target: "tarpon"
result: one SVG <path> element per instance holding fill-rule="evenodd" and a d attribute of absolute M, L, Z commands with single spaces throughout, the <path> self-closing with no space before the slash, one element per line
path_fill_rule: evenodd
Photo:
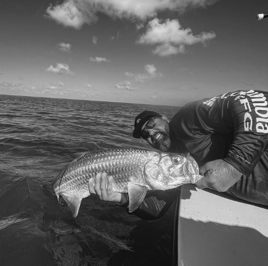
<path fill-rule="evenodd" d="M 168 190 L 189 183 L 194 183 L 200 179 L 199 168 L 196 162 L 189 154 L 185 155 L 166 153 L 155 151 L 139 149 L 108 149 L 86 153 L 70 163 L 64 171 L 59 176 L 53 187 L 58 200 L 60 195 L 64 198 L 71 210 L 74 217 L 78 215 L 79 210 L 82 199 L 90 195 L 88 186 L 90 178 L 94 178 L 99 172 L 106 172 L 108 176 L 112 176 L 112 187 L 114 191 L 122 193 L 128 193 L 129 197 L 129 213 L 137 209 L 145 197 L 148 190 Z"/>

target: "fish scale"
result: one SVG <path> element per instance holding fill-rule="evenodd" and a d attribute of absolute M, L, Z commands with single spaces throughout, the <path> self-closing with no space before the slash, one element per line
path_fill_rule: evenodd
<path fill-rule="evenodd" d="M 131 212 L 138 208 L 138 207 L 143 200 L 148 190 L 165 190 L 177 187 L 183 184 L 196 182 L 200 178 L 198 166 L 194 160 L 190 155 L 184 155 L 163 153 L 155 151 L 140 149 L 107 149 L 86 153 L 69 164 L 65 170 L 60 175 L 54 185 L 54 190 L 57 197 L 62 196 L 65 200 L 72 211 L 74 218 L 78 213 L 82 199 L 90 195 L 88 187 L 88 182 L 90 178 L 94 178 L 99 172 L 106 172 L 108 176 L 112 176 L 112 187 L 114 191 L 129 194 L 129 211 Z"/>

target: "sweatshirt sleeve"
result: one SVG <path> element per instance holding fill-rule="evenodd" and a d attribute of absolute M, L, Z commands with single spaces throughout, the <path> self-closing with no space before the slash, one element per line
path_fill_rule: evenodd
<path fill-rule="evenodd" d="M 137 210 L 136 210 L 132 213 L 134 214 L 140 218 L 146 220 L 155 220 L 160 218 L 165 214 L 172 204 L 176 199 L 176 198 L 180 196 L 180 188 L 181 190 L 180 186 L 179 188 L 163 191 L 150 191 L 146 196 L 146 197 Z"/>
<path fill-rule="evenodd" d="M 234 132 L 233 141 L 230 147 L 227 156 L 223 159 L 233 166 L 247 177 L 249 176 L 260 159 L 267 146 L 268 126 L 268 107 L 266 95 L 263 92 L 247 91 L 227 98 L 226 106 L 228 110 L 224 110 L 230 117 L 233 123 Z M 225 113 L 223 113 L 224 118 Z"/>
<path fill-rule="evenodd" d="M 222 159 L 229 163 L 246 176 L 249 176 L 260 159 L 266 149 L 268 140 L 268 104 L 267 102 L 268 92 L 248 90 L 250 91 L 237 91 L 224 94 L 208 99 L 204 99 L 199 101 L 187 104 L 182 110 L 175 115 L 171 121 L 171 135 L 176 145 L 180 144 L 183 147 L 174 147 L 178 150 L 188 150 L 191 154 L 200 164 L 217 159 Z"/>

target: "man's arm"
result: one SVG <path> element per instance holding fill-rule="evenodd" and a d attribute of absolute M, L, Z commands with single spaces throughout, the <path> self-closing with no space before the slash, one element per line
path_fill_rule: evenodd
<path fill-rule="evenodd" d="M 180 194 L 180 188 L 173 189 L 166 191 L 151 191 L 147 193 L 146 197 L 141 204 L 138 209 L 131 213 L 137 216 L 142 219 L 147 220 L 153 220 L 158 219 L 163 216 L 175 200 Z M 98 173 L 95 179 L 93 178 L 90 179 L 88 184 L 89 192 L 98 195 L 101 200 L 118 203 L 120 206 L 120 202 L 123 202 L 122 206 L 125 207 L 128 205 L 125 201 L 125 198 L 122 193 L 117 192 L 113 191 L 112 184 L 112 178 L 107 176 L 105 172 L 103 173 Z"/>
<path fill-rule="evenodd" d="M 200 174 L 204 176 L 204 177 L 199 180 L 195 185 L 199 188 L 201 189 L 206 188 L 210 188 L 220 192 L 222 192 L 226 191 L 238 181 L 239 181 L 242 175 L 242 173 L 235 168 L 233 166 L 221 159 L 220 159 L 208 162 L 201 167 L 200 168 Z"/>
<path fill-rule="evenodd" d="M 251 175 L 256 165 L 259 161 L 264 152 L 268 146 L 268 124 L 265 119 L 268 111 L 268 106 L 267 102 L 268 96 L 267 92 L 261 92 L 253 91 L 238 91 L 222 95 L 200 104 L 197 110 L 201 122 L 203 134 L 211 134 L 211 138 L 217 134 L 223 136 L 232 133 L 232 139 L 230 144 L 225 146 L 221 143 L 218 143 L 222 150 L 217 153 L 215 149 L 215 158 L 210 156 L 205 164 L 200 168 L 200 174 L 205 175 L 196 185 L 201 188 L 208 187 L 220 191 L 226 191 L 236 183 L 243 176 L 246 178 Z M 212 149 L 214 144 L 218 145 L 213 142 Z"/>

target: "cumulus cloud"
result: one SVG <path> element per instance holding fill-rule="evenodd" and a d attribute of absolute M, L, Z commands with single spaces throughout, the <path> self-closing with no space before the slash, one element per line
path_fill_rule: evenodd
<path fill-rule="evenodd" d="M 55 90 L 53 89 L 57 89 L 59 88 L 55 85 L 57 84 L 51 84 L 47 87 L 50 89 Z"/>
<path fill-rule="evenodd" d="M 93 44 L 97 45 L 98 39 L 96 36 L 93 36 L 92 39 Z"/>
<path fill-rule="evenodd" d="M 171 10 L 172 11 L 176 11 L 183 12 L 186 7 L 205 7 L 214 3 L 219 0 L 145 0 L 94 0 L 65 0 L 62 4 L 48 7 L 46 10 L 48 17 L 65 26 L 80 29 L 83 24 L 91 24 L 97 21 L 97 13 L 103 13 L 113 18 L 124 18 L 138 21 L 142 21 L 155 16 L 158 12 Z"/>
<path fill-rule="evenodd" d="M 119 83 L 118 83 L 114 86 L 116 86 L 116 88 L 124 90 L 133 90 L 134 88 L 133 89 L 132 85 L 130 81 L 124 81 Z"/>
<path fill-rule="evenodd" d="M 182 28 L 178 20 L 171 20 L 167 19 L 165 22 L 161 22 L 158 18 L 155 18 L 149 22 L 147 28 L 146 32 L 142 35 L 140 37 L 137 43 L 142 44 L 157 45 L 153 52 L 154 53 L 160 56 L 166 56 L 174 54 L 183 53 L 185 52 L 185 45 L 192 45 L 197 43 L 201 43 L 205 44 L 208 41 L 216 37 L 215 33 L 211 32 L 212 33 L 205 33 L 203 32 L 195 36 L 189 28 L 185 29 Z"/>
<path fill-rule="evenodd" d="M 65 43 L 60 43 L 59 42 L 58 47 L 61 51 L 67 52 L 70 52 L 71 50 L 71 44 Z"/>
<path fill-rule="evenodd" d="M 61 63 L 57 63 L 56 67 L 55 67 L 51 65 L 48 69 L 47 67 L 47 71 L 52 72 L 56 74 L 73 74 L 70 70 L 68 65 L 66 64 Z"/>
<path fill-rule="evenodd" d="M 51 4 L 47 9 L 46 11 L 50 19 L 54 20 L 58 23 L 63 25 L 67 27 L 72 27 L 76 29 L 80 29 L 84 23 L 86 23 L 91 24 L 91 23 L 96 21 L 97 19 L 96 15 L 88 9 L 87 11 L 84 11 L 85 7 L 83 1 L 79 0 L 75 1 L 76 0 L 66 0 L 65 2 L 60 5 L 54 6 L 54 8 Z"/>
<path fill-rule="evenodd" d="M 139 30 L 143 28 L 144 28 L 144 24 L 143 23 L 140 23 L 136 24 L 136 29 Z"/>
<path fill-rule="evenodd" d="M 135 74 L 130 72 L 125 72 L 124 76 L 127 77 L 132 78 L 136 81 L 142 83 L 146 80 L 151 79 L 153 78 L 162 76 L 162 74 L 158 72 L 157 71 L 156 67 L 152 64 L 148 64 L 144 66 L 144 69 L 145 73 L 139 73 Z"/>
<path fill-rule="evenodd" d="M 125 75 L 127 77 L 134 77 L 136 75 L 130 72 L 125 72 L 124 76 Z"/>
<path fill-rule="evenodd" d="M 95 62 L 99 62 L 97 63 L 104 62 L 109 62 L 111 61 L 107 59 L 102 57 L 94 57 L 96 58 L 90 57 L 90 61 Z"/>
<path fill-rule="evenodd" d="M 38 85 L 32 88 L 35 92 L 35 93 L 39 94 L 58 95 L 67 95 L 68 93 L 60 86 L 56 83 L 51 83 L 48 85 Z"/>
<path fill-rule="evenodd" d="M 118 40 L 121 36 L 122 38 L 122 36 L 119 31 L 115 34 L 117 35 L 111 36 L 111 38 L 109 39 L 114 40 Z"/>
<path fill-rule="evenodd" d="M 165 56 L 176 55 L 174 54 L 184 53 L 185 51 L 185 45 L 182 44 L 177 46 L 174 46 L 169 43 L 165 43 L 158 46 L 153 50 L 153 53 L 163 57 Z"/>
<path fill-rule="evenodd" d="M 154 76 L 156 73 L 156 67 L 154 65 L 150 64 L 149 64 L 144 67 L 146 72 L 149 74 Z"/>
<path fill-rule="evenodd" d="M 10 89 L 12 90 L 17 89 L 23 87 L 23 84 L 21 83 L 15 83 L 5 82 L 1 82 L 0 85 L 0 89 Z"/>

